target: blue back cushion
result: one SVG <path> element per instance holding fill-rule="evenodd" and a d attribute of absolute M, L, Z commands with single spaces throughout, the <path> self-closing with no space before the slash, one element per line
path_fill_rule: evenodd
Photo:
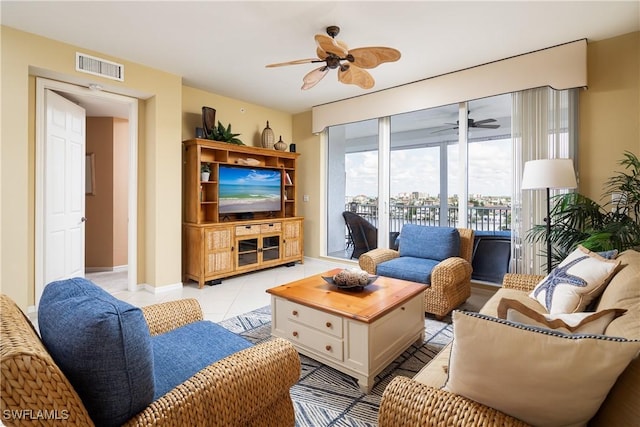
<path fill-rule="evenodd" d="M 155 378 L 155 400 L 185 381 L 207 366 L 238 351 L 248 348 L 252 345 L 249 341 L 212 322 L 206 321 L 200 321 L 186 325 L 163 334 L 152 337 L 152 343 L 154 356 Z"/>
<path fill-rule="evenodd" d="M 407 256 L 412 257 L 429 259 L 439 261 L 452 257 L 460 255 L 460 237 L 457 229 L 450 227 L 433 227 L 410 224 L 405 224 L 402 229 L 400 236 L 399 253 L 401 257 Z"/>
<path fill-rule="evenodd" d="M 45 288 L 39 305 L 38 320 L 42 340 L 53 358 L 72 384 L 96 425 L 105 426 L 116 426 L 124 423 L 151 403 L 154 395 L 153 358 L 150 333 L 146 322 L 140 309 L 118 299 L 91 282 L 81 277 L 49 283 Z"/>

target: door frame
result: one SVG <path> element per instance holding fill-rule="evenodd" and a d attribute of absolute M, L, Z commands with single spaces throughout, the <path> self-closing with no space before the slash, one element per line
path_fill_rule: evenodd
<path fill-rule="evenodd" d="M 45 132 L 46 113 L 45 108 L 45 90 L 49 89 L 57 92 L 66 93 L 81 97 L 94 97 L 117 103 L 123 103 L 128 105 L 129 136 L 128 141 L 129 172 L 128 187 L 128 291 L 138 291 L 137 278 L 137 223 L 138 147 L 138 99 L 126 96 L 100 91 L 95 91 L 85 87 L 44 78 L 36 76 L 35 142 L 35 167 L 34 171 L 35 191 L 35 269 L 34 273 L 35 285 L 35 304 L 37 309 L 44 287 L 44 202 L 45 198 L 44 189 L 44 177 L 43 173 L 46 137 Z"/>

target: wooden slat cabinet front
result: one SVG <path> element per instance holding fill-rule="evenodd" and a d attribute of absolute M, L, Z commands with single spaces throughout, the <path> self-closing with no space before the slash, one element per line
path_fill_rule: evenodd
<path fill-rule="evenodd" d="M 228 222 L 215 224 L 184 224 L 183 259 L 184 281 L 195 280 L 201 289 L 205 283 L 239 274 L 284 264 L 303 262 L 303 218 L 298 217 L 268 221 L 264 220 Z"/>

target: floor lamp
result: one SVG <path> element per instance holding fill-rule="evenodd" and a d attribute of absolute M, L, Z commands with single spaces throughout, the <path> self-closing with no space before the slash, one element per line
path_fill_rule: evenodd
<path fill-rule="evenodd" d="M 551 273 L 551 242 L 550 235 L 551 231 L 550 204 L 550 189 L 557 189 L 564 188 L 568 189 L 577 187 L 573 163 L 572 159 L 543 159 L 528 161 L 525 163 L 521 185 L 521 190 L 546 189 L 547 203 L 547 217 L 543 220 L 546 222 L 547 264 L 547 273 Z"/>

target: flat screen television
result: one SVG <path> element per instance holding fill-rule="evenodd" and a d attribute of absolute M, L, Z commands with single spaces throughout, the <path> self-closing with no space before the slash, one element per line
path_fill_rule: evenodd
<path fill-rule="evenodd" d="M 282 171 L 275 169 L 219 165 L 219 188 L 218 201 L 220 214 L 262 212 L 272 212 L 281 210 L 282 178 Z"/>

